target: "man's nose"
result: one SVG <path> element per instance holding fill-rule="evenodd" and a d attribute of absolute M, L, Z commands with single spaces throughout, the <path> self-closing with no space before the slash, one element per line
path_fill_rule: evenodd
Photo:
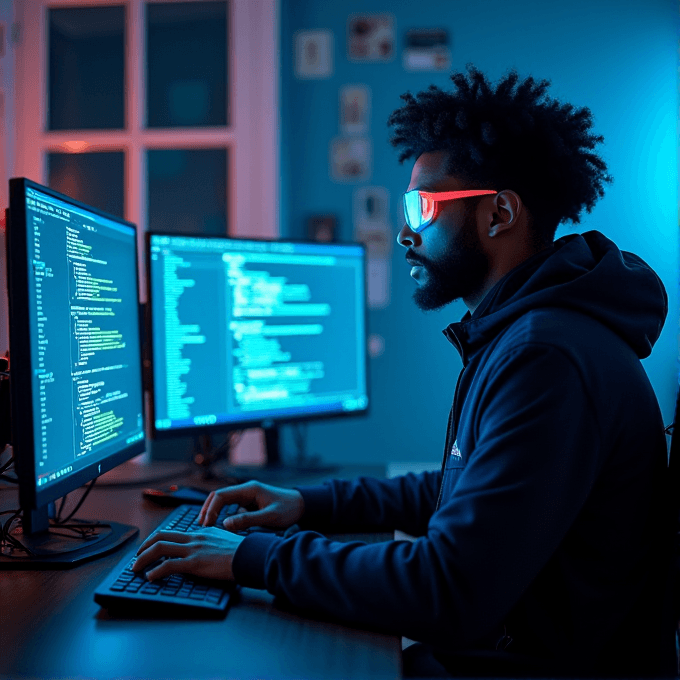
<path fill-rule="evenodd" d="M 410 247 L 414 247 L 420 244 L 421 239 L 418 233 L 414 231 L 405 223 L 400 231 L 397 236 L 397 240 L 400 245 L 407 248 Z"/>

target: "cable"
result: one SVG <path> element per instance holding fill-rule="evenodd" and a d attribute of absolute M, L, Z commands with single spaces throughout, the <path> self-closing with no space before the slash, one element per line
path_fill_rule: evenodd
<path fill-rule="evenodd" d="M 14 457 L 12 453 L 6 462 L 0 465 L 0 480 L 14 484 L 18 484 L 18 480 L 15 476 L 11 476 L 4 474 L 13 468 L 14 464 Z M 8 443 L 0 455 L 4 454 L 11 447 Z M 3 487 L 6 488 L 13 488 L 11 487 Z"/>
<path fill-rule="evenodd" d="M 57 536 L 72 537 L 72 534 L 61 532 L 66 531 L 74 533 L 84 540 L 96 537 L 96 529 L 105 525 L 98 521 L 73 524 L 67 524 L 78 511 L 96 483 L 97 478 L 93 478 L 73 509 L 65 518 L 61 519 L 61 514 L 65 506 L 67 495 L 62 496 L 56 518 L 50 521 L 50 533 Z M 31 555 L 35 554 L 18 539 L 11 535 L 12 527 L 15 521 L 21 523 L 22 510 L 10 510 L 0 512 L 0 515 L 13 515 L 0 526 L 0 552 L 6 557 L 18 557 L 11 554 L 11 550 L 20 550 Z"/>
<path fill-rule="evenodd" d="M 307 444 L 306 440 L 307 432 L 307 428 L 306 424 L 299 423 L 292 428 L 297 450 L 297 463 L 304 463 L 307 459 Z"/>
<path fill-rule="evenodd" d="M 8 523 L 12 521 L 21 514 L 21 510 L 6 510 L 4 511 L 0 511 L 0 515 L 12 514 L 13 516 L 9 521 L 2 525 L 0 525 L 0 539 L 4 539 L 6 531 L 6 527 Z"/>
<path fill-rule="evenodd" d="M 60 520 L 61 516 L 61 514 L 65 505 L 68 494 L 68 493 L 63 496 L 62 495 L 59 507 L 57 511 L 56 518 L 56 520 L 57 524 Z"/>
<path fill-rule="evenodd" d="M 214 466 L 225 458 L 229 459 L 231 453 L 239 443 L 243 434 L 243 430 L 234 430 L 228 435 L 226 440 L 212 452 L 206 453 L 200 451 L 194 457 L 194 462 L 202 472 L 202 476 L 203 480 L 218 480 L 230 485 L 240 484 L 243 480 L 233 475 L 218 473 L 214 472 Z M 198 441 L 196 439 L 196 448 L 199 448 Z"/>
<path fill-rule="evenodd" d="M 97 535 L 96 529 L 105 526 L 107 524 L 96 521 L 92 523 L 66 524 L 51 525 L 50 534 L 72 538 L 72 535 L 63 533 L 54 530 L 55 528 L 62 529 L 73 532 L 81 538 L 85 540 L 96 537 Z"/>
<path fill-rule="evenodd" d="M 12 516 L 0 526 L 0 549 L 3 555 L 11 557 L 12 555 L 7 553 L 6 550 L 18 549 L 28 553 L 29 555 L 33 554 L 31 550 L 25 546 L 17 539 L 11 535 L 12 526 L 16 520 L 21 521 L 21 510 L 9 510 L 0 512 L 0 515 L 11 514 Z"/>
<path fill-rule="evenodd" d="M 203 435 L 203 446 L 201 443 L 201 436 L 194 437 L 194 451 L 193 462 L 202 468 L 209 468 L 213 465 L 221 460 L 226 452 L 227 456 L 233 445 L 234 433 L 230 432 L 224 442 L 212 451 L 210 449 L 211 443 L 211 439 L 209 435 Z"/>
<path fill-rule="evenodd" d="M 62 526 L 72 518 L 80 508 L 94 486 L 97 480 L 96 476 L 88 485 L 85 491 L 74 508 L 68 516 L 62 520 L 60 518 L 61 512 L 65 504 L 66 494 L 62 499 L 57 517 L 53 524 L 56 526 Z"/>

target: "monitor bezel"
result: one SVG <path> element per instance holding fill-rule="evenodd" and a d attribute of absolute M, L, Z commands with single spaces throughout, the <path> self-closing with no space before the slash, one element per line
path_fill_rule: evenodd
<path fill-rule="evenodd" d="M 10 388 L 12 446 L 19 486 L 20 506 L 24 509 L 36 509 L 52 502 L 145 451 L 146 445 L 145 438 L 133 443 L 105 459 L 89 465 L 41 489 L 36 486 L 37 478 L 35 454 L 32 373 L 28 298 L 29 290 L 28 237 L 26 219 L 26 191 L 30 188 L 132 229 L 134 234 L 135 272 L 140 360 L 139 375 L 142 398 L 143 429 L 146 434 L 142 374 L 143 357 L 139 294 L 139 261 L 137 228 L 135 224 L 83 203 L 26 178 L 11 178 L 9 182 L 9 206 L 6 230 L 7 279 L 9 304 Z"/>
<path fill-rule="evenodd" d="M 146 275 L 146 334 L 150 369 L 149 388 L 149 436 L 155 440 L 164 440 L 185 436 L 194 436 L 204 434 L 216 434 L 262 427 L 269 427 L 294 423 L 327 420 L 350 417 L 364 417 L 370 414 L 372 401 L 371 394 L 370 366 L 368 344 L 369 335 L 368 322 L 368 289 L 367 253 L 365 244 L 358 242 L 333 242 L 328 244 L 302 239 L 249 237 L 224 234 L 199 234 L 187 232 L 166 232 L 154 231 L 145 233 Z M 264 243 L 303 244 L 359 247 L 362 251 L 363 277 L 364 337 L 364 354 L 367 404 L 365 408 L 349 411 L 343 411 L 295 414 L 230 422 L 221 422 L 213 424 L 170 428 L 158 430 L 156 426 L 155 407 L 155 371 L 152 313 L 153 296 L 151 278 L 151 255 L 150 240 L 154 236 L 163 237 L 196 238 L 208 240 L 215 239 Z"/>

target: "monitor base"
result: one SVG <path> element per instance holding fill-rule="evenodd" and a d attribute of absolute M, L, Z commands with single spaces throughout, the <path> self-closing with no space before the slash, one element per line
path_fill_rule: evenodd
<path fill-rule="evenodd" d="M 70 520 L 68 525 L 85 530 L 92 529 L 93 533 L 86 538 L 70 533 L 65 527 L 51 526 L 48 531 L 27 535 L 23 534 L 20 527 L 11 532 L 11 536 L 28 548 L 32 554 L 27 554 L 16 548 L 10 553 L 8 548 L 3 548 L 0 554 L 0 570 L 40 570 L 67 569 L 108 554 L 112 552 L 139 533 L 138 527 L 108 521 L 99 523 Z"/>

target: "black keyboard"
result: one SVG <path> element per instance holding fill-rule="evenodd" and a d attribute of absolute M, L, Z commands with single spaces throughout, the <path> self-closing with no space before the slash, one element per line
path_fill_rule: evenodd
<path fill-rule="evenodd" d="M 95 591 L 94 600 L 103 607 L 112 610 L 145 613 L 159 613 L 168 612 L 220 617 L 224 615 L 235 590 L 235 585 L 221 581 L 211 581 L 177 573 L 150 583 L 143 574 L 137 574 L 132 571 L 136 549 L 132 549 Z M 197 521 L 201 506 L 191 505 L 179 505 L 165 518 L 153 533 L 165 530 L 188 532 L 202 530 Z M 223 519 L 237 512 L 238 504 L 223 507 L 214 526 L 221 527 Z"/>

